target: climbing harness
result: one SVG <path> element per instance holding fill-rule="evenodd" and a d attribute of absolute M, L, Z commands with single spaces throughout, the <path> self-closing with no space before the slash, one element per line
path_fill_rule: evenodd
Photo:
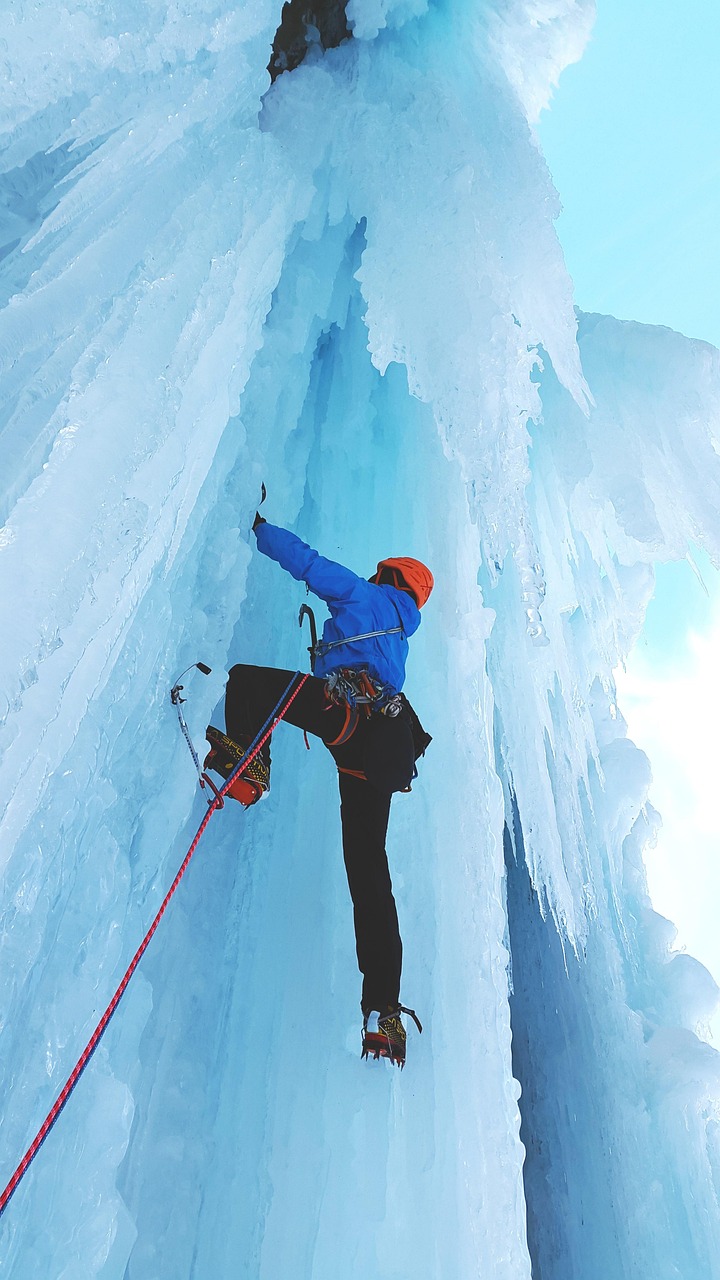
<path fill-rule="evenodd" d="M 151 925 L 127 968 L 119 985 L 65 1084 L 32 1142 L 0 1196 L 0 1216 L 3 1213 L 10 1199 L 58 1118 L 90 1060 L 164 914 L 167 907 L 179 884 L 214 812 L 223 806 L 223 796 L 228 793 L 234 782 L 257 755 L 287 712 L 310 675 L 295 672 L 278 702 L 236 768 L 211 801 L 189 849 Z M 209 673 L 202 664 L 196 664 L 205 675 Z M 183 687 L 176 684 L 174 692 Z M 173 705 L 179 705 L 173 697 Z"/>
<path fill-rule="evenodd" d="M 366 667 L 356 668 L 342 668 L 330 673 L 324 685 L 328 711 L 332 706 L 345 706 L 345 718 L 339 734 L 334 740 L 325 742 L 327 747 L 332 748 L 341 746 L 348 742 L 357 728 L 362 715 L 369 716 L 379 713 L 393 719 L 403 712 L 403 698 L 392 686 L 384 685 L 375 677 L 371 675 Z M 367 781 L 366 772 L 349 769 L 338 765 L 339 772 Z M 414 767 L 413 779 L 417 772 Z"/>
<path fill-rule="evenodd" d="M 327 678 L 325 686 L 327 699 L 334 704 L 344 704 L 356 711 L 359 707 L 368 715 L 374 712 L 380 712 L 393 719 L 401 713 L 403 706 L 402 697 L 393 686 L 384 684 L 376 677 L 371 675 L 367 665 L 357 667 L 347 667 L 331 672 Z"/>
<path fill-rule="evenodd" d="M 370 674 L 367 664 L 357 667 L 344 667 L 330 673 L 326 680 L 325 688 L 328 704 L 343 705 L 348 709 L 346 719 L 338 737 L 325 745 L 330 746 L 342 746 L 351 736 L 357 726 L 360 707 L 367 715 L 376 710 L 394 719 L 402 710 L 402 700 L 399 693 L 392 686 L 384 684 L 376 677 Z M 403 626 L 370 632 L 329 642 L 318 641 L 315 615 L 311 607 L 304 603 L 300 607 L 298 622 L 301 629 L 306 616 L 309 622 L 312 644 L 308 647 L 311 669 L 314 673 L 317 659 L 333 649 L 342 645 L 390 634 L 404 633 Z"/>

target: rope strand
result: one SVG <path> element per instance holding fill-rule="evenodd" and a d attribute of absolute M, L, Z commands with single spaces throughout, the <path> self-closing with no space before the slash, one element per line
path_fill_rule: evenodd
<path fill-rule="evenodd" d="M 10 1199 L 58 1118 L 89 1062 L 168 906 L 208 825 L 213 813 L 222 805 L 222 799 L 234 781 L 258 753 L 288 710 L 310 675 L 296 672 L 267 720 L 256 736 L 244 759 L 238 764 L 209 806 L 186 855 L 151 925 L 126 970 L 121 981 L 86 1046 L 47 1116 L 0 1197 L 0 1216 L 3 1213 Z M 299 676 L 301 680 L 293 690 L 293 686 Z"/>

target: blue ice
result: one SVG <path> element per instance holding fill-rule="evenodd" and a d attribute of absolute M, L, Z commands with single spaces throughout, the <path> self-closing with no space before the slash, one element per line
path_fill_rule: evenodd
<path fill-rule="evenodd" d="M 712 1280 L 720 1275 L 718 1108 L 720 1059 L 699 1033 L 717 999 L 711 975 L 673 948 L 673 927 L 652 910 L 642 860 L 660 821 L 647 799 L 651 764 L 628 739 L 612 676 L 640 632 L 657 562 L 683 557 L 692 543 L 720 562 L 719 352 L 673 332 L 576 312 L 553 221 L 559 207 L 532 125 L 563 65 L 579 55 L 593 16 L 589 3 L 499 0 L 449 6 L 417 0 L 350 0 L 352 39 L 269 83 L 266 68 L 281 6 L 268 3 L 38 3 L 13 11 L 2 37 L 5 88 L 0 116 L 0 442 L 2 461 L 0 730 L 2 929 L 0 1184 L 4 1185 L 48 1112 L 175 875 L 205 807 L 168 695 L 176 674 L 201 658 L 213 675 L 188 677 L 185 713 L 197 745 L 220 712 L 226 670 L 239 659 L 303 669 L 306 643 L 296 626 L 303 590 L 255 552 L 250 526 L 263 480 L 269 517 L 363 574 L 385 554 L 416 555 L 432 566 L 438 585 L 411 650 L 407 690 L 434 739 L 413 794 L 394 801 L 389 850 L 405 945 L 403 996 L 423 1017 L 403 1074 L 360 1060 L 359 993 L 332 760 L 288 728 L 276 732 L 272 793 L 256 810 L 216 815 L 95 1057 L 1 1219 L 0 1263 L 11 1280 L 213 1280 L 217 1277 L 416 1280 Z"/>

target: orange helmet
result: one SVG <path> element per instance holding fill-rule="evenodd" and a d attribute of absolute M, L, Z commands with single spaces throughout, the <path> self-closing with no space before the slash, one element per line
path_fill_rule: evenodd
<path fill-rule="evenodd" d="M 388 558 L 378 563 L 376 574 L 369 580 L 374 583 L 385 582 L 410 593 L 415 599 L 420 609 L 425 604 L 430 595 L 434 585 L 434 579 L 430 570 L 420 561 L 410 558 Z"/>

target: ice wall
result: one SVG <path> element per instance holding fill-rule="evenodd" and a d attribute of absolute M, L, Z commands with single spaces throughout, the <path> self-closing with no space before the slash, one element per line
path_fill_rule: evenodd
<path fill-rule="evenodd" d="M 646 800 L 651 764 L 628 739 L 611 674 L 637 636 L 652 587 L 652 560 L 682 556 L 691 544 L 702 544 L 718 561 L 718 474 L 720 353 L 671 332 L 595 316 L 579 316 L 579 349 L 595 404 L 585 420 L 549 369 L 541 374 L 543 421 L 533 428 L 532 479 L 528 492 L 547 588 L 542 610 L 550 644 L 527 664 L 507 664 L 518 626 L 515 611 L 502 601 L 508 577 L 485 595 L 498 612 L 487 650 L 495 703 L 497 745 L 508 792 L 507 897 L 513 976 L 513 1062 L 521 1084 L 529 1246 L 537 1274 L 558 1277 L 718 1276 L 718 1053 L 694 1034 L 715 1008 L 718 990 L 709 974 L 692 957 L 672 952 L 673 927 L 652 911 L 641 858 L 660 821 Z M 560 913 L 560 929 L 549 928 L 547 915 Z"/>
<path fill-rule="evenodd" d="M 681 555 L 693 539 L 718 556 L 717 352 L 667 333 L 582 316 L 578 348 L 571 290 L 551 222 L 558 205 L 529 124 L 563 64 L 578 55 L 591 16 L 588 4 L 514 2 L 453 5 L 352 0 L 353 39 L 270 83 L 265 69 L 280 14 L 271 4 L 34 5 L 13 16 L 5 35 L 8 82 L 3 118 L 4 257 L 0 260 L 3 495 L 0 576 L 8 619 L 2 633 L 3 1116 L 0 1162 L 8 1177 L 73 1065 L 180 863 L 204 808 L 167 694 L 176 673 L 202 657 L 214 675 L 194 678 L 187 713 L 196 739 L 219 715 L 225 670 L 237 659 L 304 666 L 296 585 L 254 554 L 249 529 L 262 478 L 269 485 L 268 515 L 362 573 L 389 551 L 426 558 L 439 582 L 412 652 L 407 689 L 435 739 L 414 794 L 394 803 L 390 853 L 405 942 L 404 996 L 424 1017 L 404 1075 L 359 1062 L 358 985 L 331 760 L 290 731 L 276 735 L 272 794 L 255 812 L 218 814 L 94 1061 L 3 1218 L 0 1259 L 8 1277 L 336 1276 L 528 1277 L 711 1276 L 717 1249 L 716 1055 L 693 1035 L 714 985 L 678 957 L 647 899 L 640 855 L 655 818 L 646 806 L 647 762 L 626 739 L 610 674 L 640 628 L 654 558 Z"/>

